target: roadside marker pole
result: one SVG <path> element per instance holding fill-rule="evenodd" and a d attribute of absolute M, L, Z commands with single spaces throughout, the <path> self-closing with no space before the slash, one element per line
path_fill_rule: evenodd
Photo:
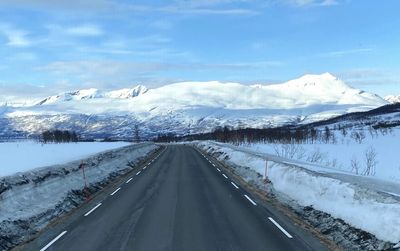
<path fill-rule="evenodd" d="M 265 168 L 264 177 L 264 189 L 266 193 L 267 191 L 267 183 L 271 183 L 270 182 L 268 178 L 268 160 L 266 160 Z"/>
<path fill-rule="evenodd" d="M 89 201 L 90 199 L 89 189 L 88 189 L 86 176 L 85 171 L 85 167 L 84 169 L 85 163 L 84 164 L 82 160 L 81 163 L 79 166 L 82 170 L 84 182 L 84 192 L 86 199 L 86 201 Z"/>

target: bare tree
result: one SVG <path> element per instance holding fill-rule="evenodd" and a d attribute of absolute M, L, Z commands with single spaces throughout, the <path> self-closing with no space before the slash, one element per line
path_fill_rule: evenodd
<path fill-rule="evenodd" d="M 307 161 L 309 162 L 316 163 L 322 163 L 325 158 L 325 155 L 321 152 L 319 148 L 315 148 L 315 150 L 307 157 Z"/>
<path fill-rule="evenodd" d="M 360 164 L 356 156 L 354 154 L 351 160 L 351 167 L 352 167 L 351 171 L 358 175 L 359 173 L 360 168 Z"/>
<path fill-rule="evenodd" d="M 375 149 L 371 146 L 365 151 L 365 157 L 366 165 L 363 175 L 369 176 L 370 175 L 375 175 L 376 170 L 376 166 L 378 162 L 376 158 L 377 157 L 377 153 Z"/>
<path fill-rule="evenodd" d="M 360 144 L 362 143 L 365 138 L 365 135 L 363 131 L 357 132 L 358 131 L 353 131 L 350 136 L 353 139 Z"/>
<path fill-rule="evenodd" d="M 347 131 L 345 127 L 341 127 L 341 132 L 344 138 L 345 137 L 347 136 Z"/>
<path fill-rule="evenodd" d="M 305 152 L 306 152 L 304 148 L 298 144 L 292 143 L 288 144 L 274 145 L 274 150 L 277 156 L 293 159 L 295 158 L 298 159 L 303 159 L 305 156 Z"/>
<path fill-rule="evenodd" d="M 137 124 L 135 124 L 134 129 L 134 140 L 135 142 L 139 142 L 140 140 L 140 134 L 139 125 Z"/>

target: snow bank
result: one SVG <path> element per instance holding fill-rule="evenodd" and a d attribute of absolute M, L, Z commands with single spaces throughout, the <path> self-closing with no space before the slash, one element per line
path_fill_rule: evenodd
<path fill-rule="evenodd" d="M 273 189 L 304 207 L 309 206 L 321 211 L 328 213 L 334 217 L 339 218 L 351 225 L 355 227 L 371 233 L 382 240 L 394 243 L 400 242 L 400 197 L 392 195 L 340 180 L 340 176 L 336 179 L 320 173 L 295 165 L 281 162 L 275 159 L 275 161 L 269 161 L 267 173 L 272 183 Z M 198 142 L 196 145 L 212 154 L 218 153 L 218 159 L 222 161 L 226 161 L 230 164 L 236 165 L 248 168 L 256 172 L 262 177 L 265 170 L 265 160 L 262 158 L 249 153 L 211 142 Z M 250 177 L 242 177 L 247 181 Z"/>
<path fill-rule="evenodd" d="M 64 163 L 83 158 L 96 153 L 129 145 L 131 143 L 123 142 L 85 142 L 61 144 L 41 144 L 30 141 L 23 141 L 21 142 L 12 142 L 0 143 L 1 164 L 0 167 L 0 177 L 14 174 L 20 172 L 24 172 L 35 168 L 40 167 Z"/>
<path fill-rule="evenodd" d="M 333 217 L 342 219 L 346 222 L 355 227 L 364 230 L 373 234 L 378 238 L 385 241 L 396 243 L 400 241 L 400 201 L 394 197 L 387 196 L 334 179 L 317 175 L 297 168 L 277 163 L 276 163 L 268 169 L 268 177 L 272 182 L 274 189 L 286 195 L 295 200 L 302 206 L 311 206 L 316 209 L 331 214 Z"/>
<path fill-rule="evenodd" d="M 81 204 L 85 200 L 84 185 L 85 183 L 83 178 L 82 171 L 79 167 L 81 160 L 77 160 L 64 164 L 39 168 L 26 172 L 0 178 L 0 250 L 8 250 L 24 241 L 42 229 L 53 219 L 67 212 Z M 147 156 L 153 152 L 159 147 L 154 144 L 148 143 L 130 145 L 122 148 L 100 153 L 89 157 L 82 160 L 85 165 L 85 171 L 88 188 L 88 193 L 93 193 L 104 187 L 114 178 L 129 171 Z"/>

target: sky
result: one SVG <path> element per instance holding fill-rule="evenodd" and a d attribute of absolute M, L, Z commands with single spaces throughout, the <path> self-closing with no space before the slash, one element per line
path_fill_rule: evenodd
<path fill-rule="evenodd" d="M 139 0 L 133 1 L 121 0 L 0 0 L 0 100 L 28 96 L 43 96 L 65 91 L 91 87 L 108 90 L 141 84 L 151 88 L 175 82 L 218 80 L 222 82 L 237 82 L 245 84 L 262 84 L 279 83 L 308 74 L 332 73 L 353 87 L 381 95 L 400 94 L 400 14 L 400 1 L 396 0 L 182 0 L 161 1 Z"/>

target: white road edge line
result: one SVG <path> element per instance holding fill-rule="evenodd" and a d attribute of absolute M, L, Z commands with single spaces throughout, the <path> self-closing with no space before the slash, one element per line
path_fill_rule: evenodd
<path fill-rule="evenodd" d="M 113 192 L 110 194 L 112 196 L 118 192 L 121 188 L 120 186 L 119 188 L 118 188 Z"/>
<path fill-rule="evenodd" d="M 239 187 L 233 182 L 230 183 L 237 189 L 239 189 Z"/>
<path fill-rule="evenodd" d="M 41 249 L 39 250 L 41 251 L 45 251 L 47 249 L 59 239 L 68 232 L 66 231 L 64 231 L 56 237 L 44 247 Z"/>
<path fill-rule="evenodd" d="M 273 218 L 269 217 L 267 218 L 280 230 L 289 238 L 293 238 L 287 231 L 276 222 Z"/>
<path fill-rule="evenodd" d="M 84 215 L 85 217 L 89 215 L 95 210 L 102 205 L 102 203 L 98 203 L 97 205 L 85 214 Z"/>
<path fill-rule="evenodd" d="M 130 182 L 133 178 L 131 178 L 127 180 L 126 183 L 126 184 Z"/>
<path fill-rule="evenodd" d="M 222 171 L 218 168 L 216 169 L 220 172 Z"/>
<path fill-rule="evenodd" d="M 135 174 L 138 175 L 142 172 L 140 171 Z"/>
<path fill-rule="evenodd" d="M 249 200 L 255 207 L 257 205 L 249 196 L 245 195 L 244 195 L 248 201 Z"/>
<path fill-rule="evenodd" d="M 224 174 L 222 174 L 224 178 L 228 179 L 228 177 Z"/>

